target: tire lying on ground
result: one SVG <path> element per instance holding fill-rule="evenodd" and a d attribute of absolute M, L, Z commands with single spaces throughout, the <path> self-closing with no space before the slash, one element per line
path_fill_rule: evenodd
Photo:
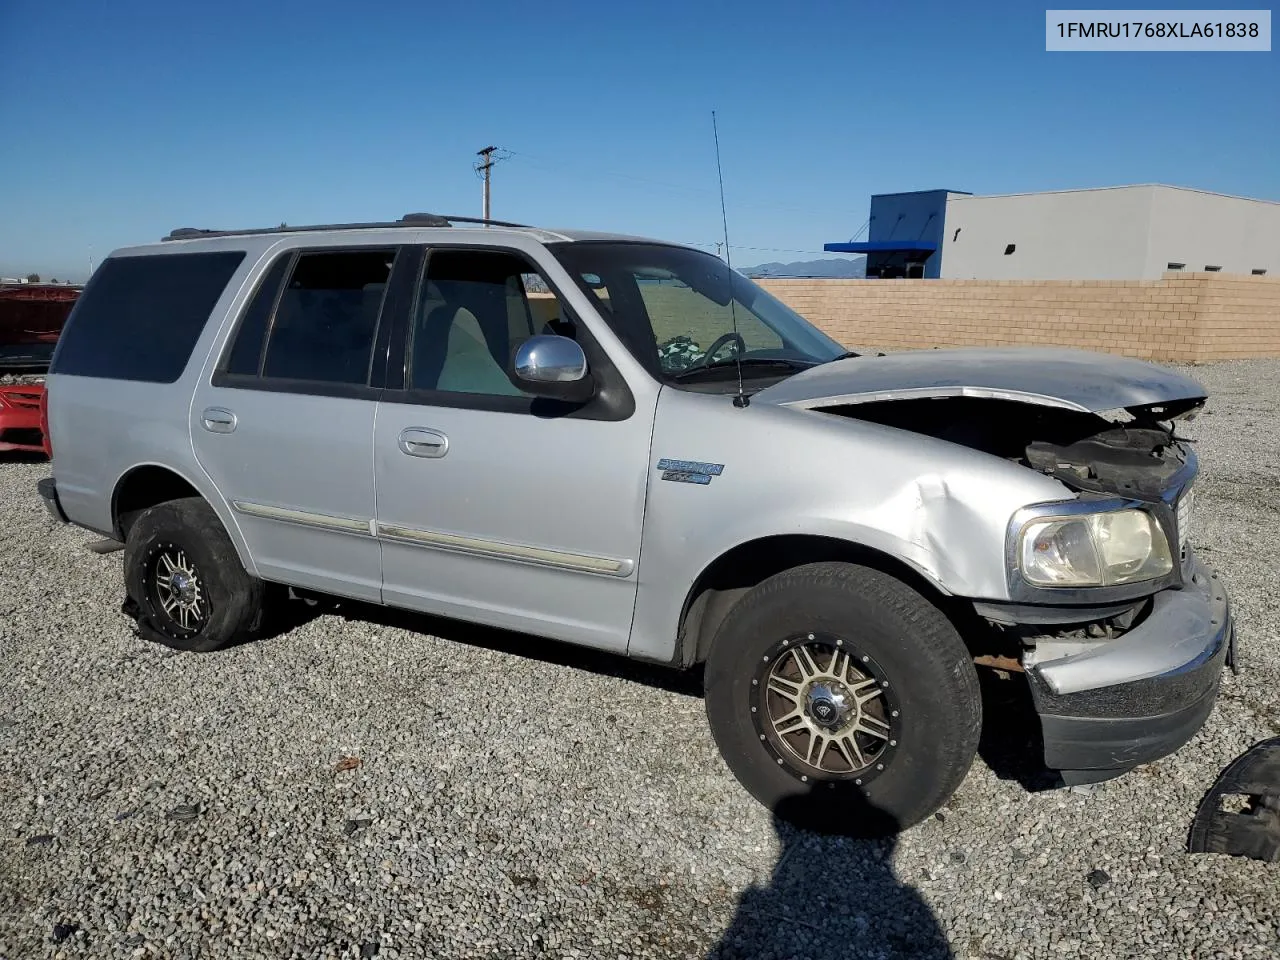
<path fill-rule="evenodd" d="M 258 625 L 263 605 L 264 583 L 246 572 L 233 545 L 215 512 L 203 498 L 191 497 L 161 503 L 142 512 L 129 529 L 123 558 L 125 586 L 144 636 L 177 650 L 209 652 L 250 633 Z"/>
<path fill-rule="evenodd" d="M 846 563 L 816 563 L 783 571 L 753 588 L 735 605 L 715 635 L 705 667 L 706 710 L 713 735 L 729 767 L 745 788 L 783 819 L 819 832 L 858 836 L 889 836 L 922 821 L 942 806 L 963 781 L 975 757 L 981 725 L 981 700 L 975 667 L 956 629 L 940 610 L 907 584 L 878 570 Z"/>

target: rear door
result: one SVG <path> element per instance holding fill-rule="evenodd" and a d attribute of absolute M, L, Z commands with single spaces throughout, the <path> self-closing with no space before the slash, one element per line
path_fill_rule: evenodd
<path fill-rule="evenodd" d="M 300 249 L 280 253 L 263 276 L 230 338 L 211 379 L 199 384 L 191 409 L 191 434 L 196 456 L 232 509 L 260 574 L 267 579 L 372 601 L 380 600 L 381 570 L 380 549 L 374 534 L 373 435 L 382 366 L 376 362 L 380 323 L 387 309 L 387 294 L 400 246 Z"/>
<path fill-rule="evenodd" d="M 108 257 L 97 269 L 75 306 L 58 343 L 48 381 L 46 438 L 53 444 L 53 472 L 61 505 L 71 521 L 109 537 L 117 534 L 113 497 L 121 476 L 141 465 L 158 464 L 195 477 L 187 418 L 195 376 L 188 376 L 188 368 L 206 363 L 209 347 L 199 347 L 219 332 L 212 328 L 241 288 L 246 252 L 227 241 L 222 246 L 185 252 L 170 250 L 125 251 Z"/>

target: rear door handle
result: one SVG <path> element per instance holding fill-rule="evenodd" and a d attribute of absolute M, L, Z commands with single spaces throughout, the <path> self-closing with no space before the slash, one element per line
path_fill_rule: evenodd
<path fill-rule="evenodd" d="M 446 435 L 438 431 L 419 427 L 411 427 L 403 430 L 398 436 L 398 445 L 402 452 L 411 456 L 430 458 L 441 458 L 447 453 L 449 443 Z"/>
<path fill-rule="evenodd" d="M 230 433 L 235 430 L 237 423 L 237 417 L 232 411 L 216 407 L 205 408 L 202 414 L 202 425 L 207 431 L 217 433 Z"/>

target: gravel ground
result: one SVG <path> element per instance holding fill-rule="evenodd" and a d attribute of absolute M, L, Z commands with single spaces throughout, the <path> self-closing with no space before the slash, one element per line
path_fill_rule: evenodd
<path fill-rule="evenodd" d="M 1237 604 L 1244 673 L 1225 677 L 1221 700 L 1205 729 L 1184 750 L 1087 795 L 1061 790 L 1033 792 L 981 759 L 946 811 L 890 844 L 820 839 L 777 824 L 737 786 L 715 751 L 693 681 L 526 638 L 362 610 L 318 615 L 272 638 L 209 655 L 177 655 L 135 639 L 121 613 L 120 556 L 88 553 L 90 534 L 51 523 L 33 493 L 45 463 L 0 462 L 0 957 L 23 957 L 931 957 L 1280 957 L 1280 865 L 1183 852 L 1187 827 L 1201 796 L 1224 765 L 1259 739 L 1280 733 L 1280 612 L 1275 571 L 1280 570 L 1280 362 L 1250 361 L 1196 368 L 1214 394 L 1207 414 L 1190 426 L 1204 461 L 1194 542 L 1222 572 Z"/>

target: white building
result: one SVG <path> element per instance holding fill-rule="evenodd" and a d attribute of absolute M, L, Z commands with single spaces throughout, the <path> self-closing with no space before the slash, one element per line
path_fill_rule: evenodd
<path fill-rule="evenodd" d="M 1210 271 L 1241 275 L 1280 275 L 1280 203 L 1149 183 L 1133 186 L 985 196 L 942 190 L 872 196 L 869 241 L 826 244 L 826 250 L 867 253 L 867 276 L 908 276 L 992 279 L 1157 279 L 1167 270 Z"/>

